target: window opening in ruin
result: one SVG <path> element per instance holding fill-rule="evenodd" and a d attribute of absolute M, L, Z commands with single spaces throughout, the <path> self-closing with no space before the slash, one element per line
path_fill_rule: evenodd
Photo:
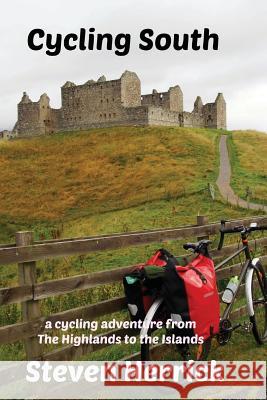
<path fill-rule="evenodd" d="M 116 117 L 116 113 L 113 113 L 113 117 Z"/>
<path fill-rule="evenodd" d="M 109 113 L 109 118 L 111 118 L 111 113 Z"/>
<path fill-rule="evenodd" d="M 107 98 L 106 100 L 107 104 L 109 101 Z"/>

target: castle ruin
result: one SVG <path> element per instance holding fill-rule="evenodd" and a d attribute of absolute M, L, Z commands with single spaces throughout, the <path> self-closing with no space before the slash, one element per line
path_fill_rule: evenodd
<path fill-rule="evenodd" d="M 133 126 L 159 125 L 189 127 L 202 127 L 220 129 L 226 129 L 226 104 L 222 93 L 218 93 L 214 103 L 203 104 L 201 97 L 197 96 L 192 113 L 183 110 L 183 94 L 179 86 L 170 87 L 167 92 L 158 92 L 154 88 L 151 94 L 141 95 L 141 83 L 136 73 L 125 71 L 118 80 L 107 81 L 103 75 L 97 81 L 89 80 L 84 85 L 76 85 L 72 82 L 67 81 L 61 88 L 62 107 L 58 109 L 50 108 L 50 100 L 47 94 L 42 94 L 38 102 L 33 102 L 25 92 L 18 106 L 18 119 L 14 128 L 18 136 L 28 136 L 52 133 L 62 131 L 84 130 L 91 128 L 132 125 Z"/>

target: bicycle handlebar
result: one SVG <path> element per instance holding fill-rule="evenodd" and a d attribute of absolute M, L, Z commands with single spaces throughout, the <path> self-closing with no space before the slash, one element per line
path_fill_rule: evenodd
<path fill-rule="evenodd" d="M 183 245 L 183 248 L 186 250 L 192 250 L 196 253 L 202 253 L 202 252 L 206 253 L 208 247 L 212 242 L 211 240 L 203 239 L 198 242 L 194 243 L 187 243 Z"/>
<path fill-rule="evenodd" d="M 221 222 L 220 235 L 220 240 L 218 246 L 218 250 L 221 250 L 223 246 L 224 240 L 224 236 L 225 234 L 242 233 L 248 233 L 248 234 L 254 231 L 262 231 L 267 230 L 267 226 L 255 226 L 245 227 L 242 225 L 231 228 L 226 229 L 225 226 L 226 221 L 222 220 Z"/>

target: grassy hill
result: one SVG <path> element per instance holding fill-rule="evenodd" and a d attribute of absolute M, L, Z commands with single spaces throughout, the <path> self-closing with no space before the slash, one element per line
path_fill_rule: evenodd
<path fill-rule="evenodd" d="M 57 231 L 63 236 L 85 235 L 116 232 L 193 223 L 197 214 L 209 214 L 211 220 L 217 219 L 221 216 L 234 217 L 240 215 L 246 215 L 247 211 L 231 209 L 221 202 L 220 196 L 216 193 L 216 202 L 212 202 L 206 189 L 208 182 L 215 183 L 218 169 L 218 140 L 221 132 L 216 130 L 167 127 L 119 127 L 69 133 L 62 133 L 50 136 L 1 143 L 0 148 L 1 181 L 0 202 L 0 243 L 10 241 L 16 230 L 33 228 L 38 238 L 50 238 Z"/>
<path fill-rule="evenodd" d="M 246 188 L 248 187 L 251 192 L 250 200 L 260 203 L 267 203 L 267 134 L 254 131 L 234 131 L 230 137 L 229 147 L 231 155 L 232 169 L 232 187 L 242 198 L 246 198 Z"/>
<path fill-rule="evenodd" d="M 213 179 L 216 162 L 216 142 L 218 134 L 216 131 L 174 128 L 140 128 L 128 127 L 93 130 L 89 132 L 70 133 L 5 143 L 0 148 L 1 179 L 0 214 L 32 220 L 54 220 L 80 214 L 91 214 L 129 207 L 164 198 L 174 198 L 185 192 L 192 192 L 202 188 L 205 183 Z"/>
<path fill-rule="evenodd" d="M 87 234 L 102 232 L 102 227 L 94 227 L 107 216 L 108 224 L 104 223 L 106 232 L 110 232 L 131 229 L 137 224 L 129 219 L 128 212 L 121 225 L 116 216 L 110 221 L 110 214 L 117 210 L 126 210 L 146 204 L 153 206 L 155 201 L 166 201 L 178 198 L 183 195 L 196 192 L 215 177 L 217 131 L 175 128 L 148 128 L 122 127 L 92 130 L 87 132 L 63 133 L 50 136 L 1 143 L 0 148 L 1 181 L 0 202 L 0 243 L 10 240 L 16 230 L 31 227 L 42 236 L 49 237 L 52 228 L 60 229 L 64 235 Z M 83 232 L 79 227 L 82 221 Z M 145 224 L 138 228 L 143 229 Z"/>

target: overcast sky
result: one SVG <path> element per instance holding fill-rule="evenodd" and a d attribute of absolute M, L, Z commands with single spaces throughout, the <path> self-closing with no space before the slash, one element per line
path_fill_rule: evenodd
<path fill-rule="evenodd" d="M 80 85 L 89 79 L 96 79 L 103 74 L 109 79 L 117 79 L 125 69 L 137 72 L 142 82 L 142 94 L 150 93 L 154 87 L 161 91 L 177 84 L 181 85 L 184 95 L 184 109 L 191 112 L 196 95 L 201 95 L 204 103 L 214 101 L 218 92 L 223 92 L 227 103 L 228 129 L 255 129 L 267 132 L 267 0 L 261 0 L 201 0 L 48 0 L 44 1 L 28 0 L 10 0 L 1 3 L 0 46 L 1 67 L 0 82 L 1 93 L 0 118 L 0 129 L 11 129 L 16 121 L 17 111 L 16 107 L 23 91 L 27 91 L 32 100 L 36 101 L 44 91 L 50 96 L 52 107 L 60 107 L 60 88 L 67 79 Z M 35 28 L 41 28 L 47 33 L 78 33 L 80 28 L 94 27 L 98 33 L 110 32 L 115 35 L 120 32 L 132 34 L 131 48 L 128 55 L 123 57 L 116 56 L 113 51 L 62 51 L 59 56 L 51 57 L 47 56 L 44 50 L 34 52 L 28 48 L 27 39 L 29 32 Z M 203 30 L 204 26 L 220 35 L 219 51 L 177 51 L 173 50 L 144 52 L 138 48 L 140 31 L 146 28 L 153 28 L 156 33 L 192 33 L 193 29 Z"/>

